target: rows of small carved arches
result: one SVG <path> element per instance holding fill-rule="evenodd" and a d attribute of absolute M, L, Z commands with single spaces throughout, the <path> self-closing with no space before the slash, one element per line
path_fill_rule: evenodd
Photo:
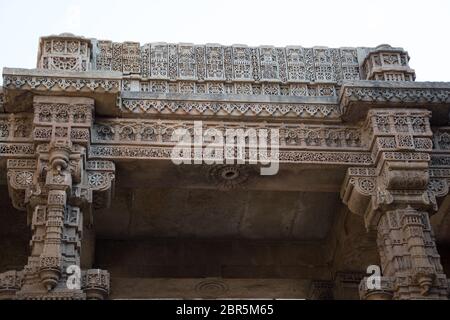
<path fill-rule="evenodd" d="M 86 105 L 53 104 L 35 104 L 34 106 L 36 115 L 35 116 L 35 122 L 42 123 L 68 123 L 70 122 L 80 124 L 85 123 L 89 124 L 92 117 L 91 114 L 92 106 Z"/>
<path fill-rule="evenodd" d="M 420 115 L 403 114 L 399 115 L 397 113 L 393 113 L 390 115 L 380 115 L 378 114 L 372 118 L 374 118 L 374 124 L 378 131 L 385 133 L 394 132 L 401 132 L 405 133 L 411 131 L 416 134 L 429 133 L 430 129 L 429 123 L 427 119 L 427 115 L 424 113 Z"/>
<path fill-rule="evenodd" d="M 281 128 L 280 136 L 283 144 L 290 145 L 300 144 L 303 140 L 307 145 L 319 146 L 321 145 L 357 147 L 361 146 L 361 135 L 359 130 L 337 129 L 305 129 Z M 122 125 L 116 130 L 113 125 L 96 125 L 95 130 L 95 141 L 115 141 L 117 132 L 119 141 L 129 141 L 172 142 L 171 139 L 173 133 L 177 127 L 185 129 L 193 135 L 193 128 L 181 125 L 174 127 L 167 127 L 160 125 L 154 126 L 136 125 L 138 126 L 126 125 Z M 205 130 L 210 129 L 217 129 L 225 132 L 226 128 L 219 126 L 214 128 L 205 128 Z M 255 133 L 259 128 L 240 128 L 244 130 L 253 129 Z M 268 132 L 270 138 L 270 129 Z"/>

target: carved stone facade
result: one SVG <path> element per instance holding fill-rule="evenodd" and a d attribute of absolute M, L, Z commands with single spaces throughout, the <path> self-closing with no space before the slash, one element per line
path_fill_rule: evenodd
<path fill-rule="evenodd" d="M 0 170 L 10 198 L 4 205 L 25 213 L 31 230 L 30 252 L 23 268 L 0 270 L 0 299 L 97 299 L 116 298 L 219 297 L 347 299 L 359 296 L 363 299 L 447 299 L 450 253 L 444 244 L 450 241 L 446 227 L 450 222 L 448 196 L 450 179 L 450 83 L 415 82 L 415 72 L 408 66 L 409 54 L 402 49 L 383 45 L 376 48 L 262 47 L 181 44 L 102 41 L 66 34 L 41 38 L 36 70 L 4 68 L 0 100 Z M 171 160 L 176 144 L 171 136 L 178 129 L 185 129 L 195 142 L 196 131 L 240 129 L 249 141 L 265 130 L 272 129 L 279 133 L 279 148 L 274 152 L 281 171 L 273 177 L 258 176 L 259 167 L 251 164 L 175 165 Z M 370 287 L 366 267 L 380 264 L 382 272 L 378 288 Z M 255 155 L 268 158 L 249 147 L 244 148 L 243 159 L 248 161 Z M 225 151 L 238 158 L 239 149 L 232 148 Z M 199 151 L 193 148 L 188 156 L 193 159 Z"/>

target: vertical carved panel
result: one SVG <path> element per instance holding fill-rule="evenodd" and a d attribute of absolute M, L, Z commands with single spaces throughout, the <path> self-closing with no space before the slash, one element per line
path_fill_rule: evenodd
<path fill-rule="evenodd" d="M 120 43 L 112 43 L 112 67 L 111 67 L 113 71 L 118 71 L 122 72 L 123 68 L 122 55 L 122 44 Z"/>
<path fill-rule="evenodd" d="M 225 76 L 224 71 L 224 47 L 217 45 L 218 46 L 208 45 L 206 47 L 206 66 L 207 78 L 211 80 L 224 80 Z"/>
<path fill-rule="evenodd" d="M 252 60 L 251 51 L 249 47 L 233 46 L 233 58 L 234 80 L 253 80 L 252 73 Z"/>
<path fill-rule="evenodd" d="M 342 49 L 340 50 L 341 60 L 342 72 L 342 76 L 344 80 L 360 80 L 360 75 L 359 64 L 357 55 L 357 51 L 354 49 Z"/>
<path fill-rule="evenodd" d="M 151 59 L 150 57 L 151 64 L 151 77 L 156 78 L 160 77 L 163 78 L 167 78 L 169 73 L 168 68 L 169 64 L 168 45 L 164 44 L 151 44 Z"/>
<path fill-rule="evenodd" d="M 99 41 L 97 45 L 99 52 L 97 56 L 96 65 L 98 70 L 104 70 L 108 71 L 112 70 L 113 50 L 111 41 Z"/>
<path fill-rule="evenodd" d="M 179 77 L 181 79 L 195 79 L 196 75 L 196 64 L 195 49 L 193 45 L 188 45 L 180 44 L 178 48 L 178 55 Z"/>
<path fill-rule="evenodd" d="M 260 47 L 259 50 L 260 56 L 260 60 L 261 80 L 275 80 L 279 79 L 279 70 L 278 55 L 276 49 L 272 47 Z"/>
<path fill-rule="evenodd" d="M 140 44 L 133 42 L 124 42 L 122 48 L 123 73 L 137 74 L 141 74 L 141 63 Z"/>
<path fill-rule="evenodd" d="M 330 49 L 314 49 L 314 62 L 316 78 L 317 81 L 328 81 L 326 82 L 336 81 L 335 76 L 333 64 L 332 62 L 331 51 Z"/>
<path fill-rule="evenodd" d="M 206 77 L 206 71 L 205 52 L 205 47 L 203 46 L 196 46 L 195 48 L 196 54 L 197 74 L 198 80 L 204 80 Z"/>
<path fill-rule="evenodd" d="M 169 74 L 169 78 L 172 80 L 176 80 L 178 76 L 178 49 L 177 45 L 171 44 L 170 44 L 168 49 L 169 51 L 169 64 L 168 68 Z"/>
<path fill-rule="evenodd" d="M 287 67 L 287 77 L 289 81 L 297 81 L 301 82 L 307 80 L 306 75 L 306 69 L 304 59 L 304 55 L 303 48 L 297 47 L 286 47 Z"/>

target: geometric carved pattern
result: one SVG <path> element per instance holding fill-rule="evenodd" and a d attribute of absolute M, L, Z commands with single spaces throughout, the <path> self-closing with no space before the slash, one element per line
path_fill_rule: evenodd
<path fill-rule="evenodd" d="M 280 163 L 294 163 L 327 164 L 350 165 L 371 165 L 373 162 L 369 153 L 365 152 L 343 152 L 321 151 L 302 151 L 280 150 L 278 153 Z M 89 156 L 93 158 L 109 160 L 124 159 L 154 159 L 171 160 L 173 147 L 158 147 L 115 145 L 93 145 L 90 149 Z M 246 160 L 251 159 L 247 151 L 245 157 Z M 194 159 L 194 155 L 192 152 L 191 159 Z M 263 157 L 260 153 L 259 158 Z"/>
<path fill-rule="evenodd" d="M 113 43 L 109 41 L 97 41 L 95 64 L 98 70 L 116 70 L 140 75 L 144 78 L 169 78 L 173 80 L 189 79 L 194 80 L 226 80 L 230 81 L 253 80 L 286 82 L 288 81 L 309 82 L 314 80 L 328 82 L 334 82 L 338 79 L 359 79 L 359 67 L 356 50 L 351 48 L 341 49 L 307 49 L 299 47 L 276 48 L 264 46 L 257 48 L 237 45 L 228 47 L 219 45 L 207 45 L 152 43 L 141 46 L 137 43 Z"/>
<path fill-rule="evenodd" d="M 78 71 L 85 71 L 89 70 L 89 65 L 91 52 L 91 44 L 90 40 L 81 37 L 77 37 L 71 34 L 63 34 L 61 35 L 41 38 L 40 42 L 38 68 L 53 70 Z"/>
<path fill-rule="evenodd" d="M 415 71 L 408 67 L 409 57 L 408 53 L 401 50 L 393 48 L 387 45 L 383 45 L 378 47 L 367 55 L 364 64 L 364 70 L 366 74 L 366 79 L 371 80 L 398 81 L 414 81 L 415 77 Z"/>
<path fill-rule="evenodd" d="M 245 115 L 254 116 L 254 115 L 267 117 L 270 116 L 281 117 L 324 118 L 336 119 L 339 118 L 340 113 L 338 105 L 328 104 L 319 105 L 311 104 L 286 104 L 264 103 L 249 103 L 227 102 L 202 102 L 159 100 L 145 99 L 147 100 L 127 99 L 123 99 L 121 109 L 125 113 L 147 113 L 151 114 L 164 113 L 184 114 L 195 113 L 210 115 L 238 116 Z"/>

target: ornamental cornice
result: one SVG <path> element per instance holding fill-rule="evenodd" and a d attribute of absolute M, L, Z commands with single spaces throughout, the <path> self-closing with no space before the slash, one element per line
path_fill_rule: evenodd
<path fill-rule="evenodd" d="M 3 68 L 3 91 L 4 93 L 3 112 L 22 112 L 31 110 L 33 103 L 33 95 L 46 95 L 71 96 L 94 98 L 96 103 L 97 110 L 113 114 L 118 114 L 117 102 L 121 89 L 121 74 L 117 72 L 111 72 L 87 71 L 83 72 L 39 69 L 23 69 Z"/>
<path fill-rule="evenodd" d="M 357 121 L 364 118 L 369 108 L 384 107 L 389 107 L 393 108 L 407 105 L 409 107 L 421 107 L 431 109 L 438 119 L 436 123 L 443 124 L 448 122 L 448 112 L 450 108 L 450 82 L 439 82 L 377 81 L 373 81 L 354 81 L 344 82 L 340 91 L 339 101 L 342 115 L 344 121 Z"/>
<path fill-rule="evenodd" d="M 3 85 L 4 89 L 32 89 L 46 91 L 54 91 L 59 90 L 68 91 L 72 90 L 77 91 L 119 92 L 121 87 L 120 82 L 122 77 L 121 73 L 116 72 L 94 71 L 86 71 L 82 72 L 55 70 L 35 69 L 3 68 Z"/>

